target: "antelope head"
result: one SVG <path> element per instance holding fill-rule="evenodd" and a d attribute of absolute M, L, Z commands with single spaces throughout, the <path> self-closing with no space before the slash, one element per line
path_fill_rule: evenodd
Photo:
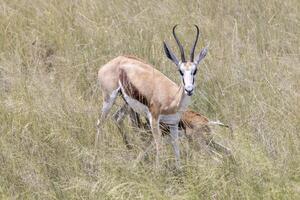
<path fill-rule="evenodd" d="M 197 25 L 195 25 L 196 29 L 196 38 L 193 44 L 190 54 L 190 61 L 186 61 L 183 47 L 180 42 L 175 32 L 177 26 L 176 24 L 173 28 L 173 35 L 176 42 L 179 48 L 181 56 L 181 61 L 179 61 L 175 55 L 171 50 L 166 43 L 167 42 L 163 42 L 164 44 L 164 50 L 167 57 L 176 65 L 179 72 L 181 76 L 185 92 L 189 97 L 193 94 L 195 85 L 195 76 L 197 72 L 197 68 L 202 59 L 206 56 L 208 49 L 208 47 L 203 48 L 199 54 L 197 55 L 195 59 L 194 58 L 194 52 L 198 41 L 199 35 L 199 29 Z"/>

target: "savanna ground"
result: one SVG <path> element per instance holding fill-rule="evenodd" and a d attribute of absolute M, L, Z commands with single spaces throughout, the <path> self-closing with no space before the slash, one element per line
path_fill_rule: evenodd
<path fill-rule="evenodd" d="M 0 0 L 0 199 L 300 199 L 300 51 L 300 0 L 274 1 L 238 0 L 220 1 L 181 1 L 77 0 Z M 236 160 L 236 164 L 215 158 L 205 152 L 193 150 L 185 140 L 181 141 L 183 171 L 176 174 L 173 169 L 173 153 L 167 144 L 161 171 L 154 170 L 153 151 L 148 159 L 133 167 L 134 161 L 143 146 L 138 131 L 125 124 L 135 148 L 130 151 L 126 149 L 110 117 L 104 127 L 106 139 L 94 150 L 94 142 L 98 112 L 102 102 L 96 79 L 98 69 L 109 60 L 121 54 L 135 55 L 146 60 L 179 84 L 178 73 L 173 65 L 164 54 L 161 42 L 166 39 L 178 56 L 177 48 L 171 34 L 171 27 L 179 23 L 178 34 L 188 53 L 196 32 L 192 24 L 199 24 L 201 35 L 197 51 L 210 42 L 209 54 L 200 66 L 197 76 L 197 89 L 190 107 L 213 119 L 218 119 L 232 126 L 234 132 L 221 128 L 214 128 L 215 139 L 231 148 Z"/>

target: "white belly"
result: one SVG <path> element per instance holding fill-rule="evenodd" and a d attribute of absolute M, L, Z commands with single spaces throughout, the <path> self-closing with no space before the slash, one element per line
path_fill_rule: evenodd
<path fill-rule="evenodd" d="M 129 106 L 136 112 L 140 114 L 149 118 L 151 115 L 149 110 L 148 107 L 124 93 L 124 97 Z M 159 121 L 166 124 L 175 124 L 179 123 L 180 119 L 180 113 L 175 113 L 177 114 L 165 115 L 159 115 Z"/>
<path fill-rule="evenodd" d="M 137 100 L 133 98 L 126 94 L 124 89 L 121 83 L 119 82 L 120 87 L 125 100 L 130 107 L 136 112 L 142 115 L 147 117 L 150 121 L 151 123 L 151 114 L 148 107 Z M 159 122 L 162 122 L 166 124 L 171 124 L 171 125 L 179 123 L 181 115 L 181 114 L 179 111 L 178 113 L 167 115 L 159 115 Z"/>
<path fill-rule="evenodd" d="M 136 112 L 143 115 L 148 116 L 149 112 L 149 111 L 148 107 L 141 103 L 135 99 L 132 98 L 125 94 L 124 93 L 124 97 L 129 106 Z"/>
<path fill-rule="evenodd" d="M 147 106 L 143 104 L 137 100 L 133 98 L 132 98 L 126 94 L 122 85 L 122 84 L 119 83 L 121 87 L 121 90 L 125 100 L 130 107 L 136 112 L 143 115 L 148 117 L 150 113 L 150 112 Z"/>

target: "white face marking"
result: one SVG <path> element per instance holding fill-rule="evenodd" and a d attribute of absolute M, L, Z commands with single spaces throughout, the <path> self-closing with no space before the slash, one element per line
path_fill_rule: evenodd
<path fill-rule="evenodd" d="M 179 68 L 181 76 L 182 76 L 183 83 L 184 85 L 185 93 L 190 96 L 193 94 L 194 86 L 195 73 L 197 69 L 195 63 L 190 63 L 189 62 L 190 66 L 184 66 L 188 63 L 181 63 Z"/>

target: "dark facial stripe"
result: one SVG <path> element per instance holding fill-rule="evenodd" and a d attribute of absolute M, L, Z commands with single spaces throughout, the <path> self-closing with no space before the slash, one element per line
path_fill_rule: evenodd
<path fill-rule="evenodd" d="M 197 71 L 197 68 L 196 68 L 193 73 L 193 75 L 196 75 Z"/>
<path fill-rule="evenodd" d="M 182 71 L 180 69 L 178 70 L 181 76 L 183 76 L 184 75 Z"/>

